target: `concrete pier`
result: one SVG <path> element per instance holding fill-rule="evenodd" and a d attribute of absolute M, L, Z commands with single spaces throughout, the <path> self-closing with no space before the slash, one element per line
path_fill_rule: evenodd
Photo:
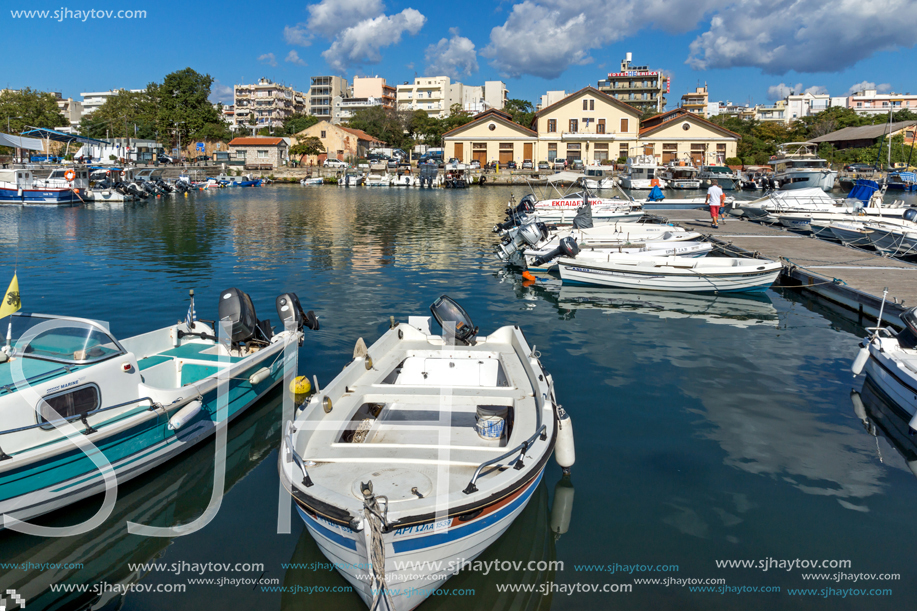
<path fill-rule="evenodd" d="M 728 254 L 762 257 L 783 263 L 782 283 L 791 286 L 798 286 L 868 318 L 878 319 L 884 288 L 889 290 L 883 313 L 883 320 L 900 326 L 899 314 L 908 307 L 917 306 L 917 265 L 884 256 L 874 252 L 846 246 L 788 230 L 779 226 L 772 226 L 728 216 L 720 221 L 719 228 L 711 228 L 709 213 L 705 210 L 674 210 L 656 212 L 671 222 L 704 234 L 724 252 Z"/>

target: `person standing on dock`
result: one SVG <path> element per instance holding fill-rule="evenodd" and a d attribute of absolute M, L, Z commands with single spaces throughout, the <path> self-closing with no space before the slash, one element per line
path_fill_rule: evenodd
<path fill-rule="evenodd" d="M 707 191 L 706 202 L 708 204 L 712 221 L 712 227 L 718 227 L 718 223 L 721 207 L 725 201 L 725 195 L 723 191 L 719 186 L 717 180 L 713 179 L 710 186 Z"/>

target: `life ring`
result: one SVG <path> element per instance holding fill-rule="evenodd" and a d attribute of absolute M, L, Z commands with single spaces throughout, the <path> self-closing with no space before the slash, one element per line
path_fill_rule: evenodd
<path fill-rule="evenodd" d="M 74 170 L 70 169 L 68 169 L 64 174 L 65 179 L 68 181 L 72 181 L 74 180 L 76 175 L 75 174 Z"/>
<path fill-rule="evenodd" d="M 660 186 L 660 182 L 658 178 L 653 178 L 650 183 L 651 186 L 655 186 L 656 187 Z"/>

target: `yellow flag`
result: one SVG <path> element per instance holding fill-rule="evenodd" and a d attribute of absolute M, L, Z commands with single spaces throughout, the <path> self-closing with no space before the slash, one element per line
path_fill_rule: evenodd
<path fill-rule="evenodd" d="M 17 277 L 14 273 L 14 276 L 0 306 L 0 318 L 3 318 L 19 310 L 21 306 L 20 296 Z"/>

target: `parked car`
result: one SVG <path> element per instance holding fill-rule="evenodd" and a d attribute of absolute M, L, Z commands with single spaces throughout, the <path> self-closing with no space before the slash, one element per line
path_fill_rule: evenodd
<path fill-rule="evenodd" d="M 470 166 L 471 169 L 481 169 L 481 164 L 479 160 L 476 159 L 471 161 Z"/>
<path fill-rule="evenodd" d="M 584 165 L 582 161 L 582 160 L 577 159 L 572 162 L 572 169 L 575 171 L 581 171 L 584 169 Z"/>
<path fill-rule="evenodd" d="M 323 167 L 335 168 L 339 168 L 343 169 L 347 167 L 347 163 L 341 160 L 332 158 L 328 158 L 323 162 Z"/>
<path fill-rule="evenodd" d="M 171 156 L 164 154 L 159 154 L 157 157 L 157 162 L 161 164 L 170 164 L 175 163 L 175 159 Z"/>
<path fill-rule="evenodd" d="M 546 161 L 542 161 L 538 163 L 538 169 L 539 171 L 544 170 L 550 170 L 551 168 L 551 164 L 550 164 Z"/>
<path fill-rule="evenodd" d="M 507 169 L 517 169 L 517 165 L 514 160 L 513 162 L 512 160 L 506 163 L 504 167 Z"/>
<path fill-rule="evenodd" d="M 567 163 L 565 159 L 561 158 L 556 158 L 553 163 L 553 168 L 555 171 L 559 170 L 563 170 L 567 168 Z"/>
<path fill-rule="evenodd" d="M 523 170 L 528 169 L 534 169 L 534 165 L 532 161 L 527 159 L 525 160 L 524 160 L 522 164 L 522 168 Z"/>
<path fill-rule="evenodd" d="M 850 172 L 869 172 L 874 171 L 874 167 L 869 164 L 861 163 L 856 163 L 852 164 L 849 164 L 844 167 L 844 170 Z"/>
<path fill-rule="evenodd" d="M 194 158 L 195 163 L 196 162 L 205 162 L 210 161 L 210 157 L 206 155 L 200 155 Z"/>

